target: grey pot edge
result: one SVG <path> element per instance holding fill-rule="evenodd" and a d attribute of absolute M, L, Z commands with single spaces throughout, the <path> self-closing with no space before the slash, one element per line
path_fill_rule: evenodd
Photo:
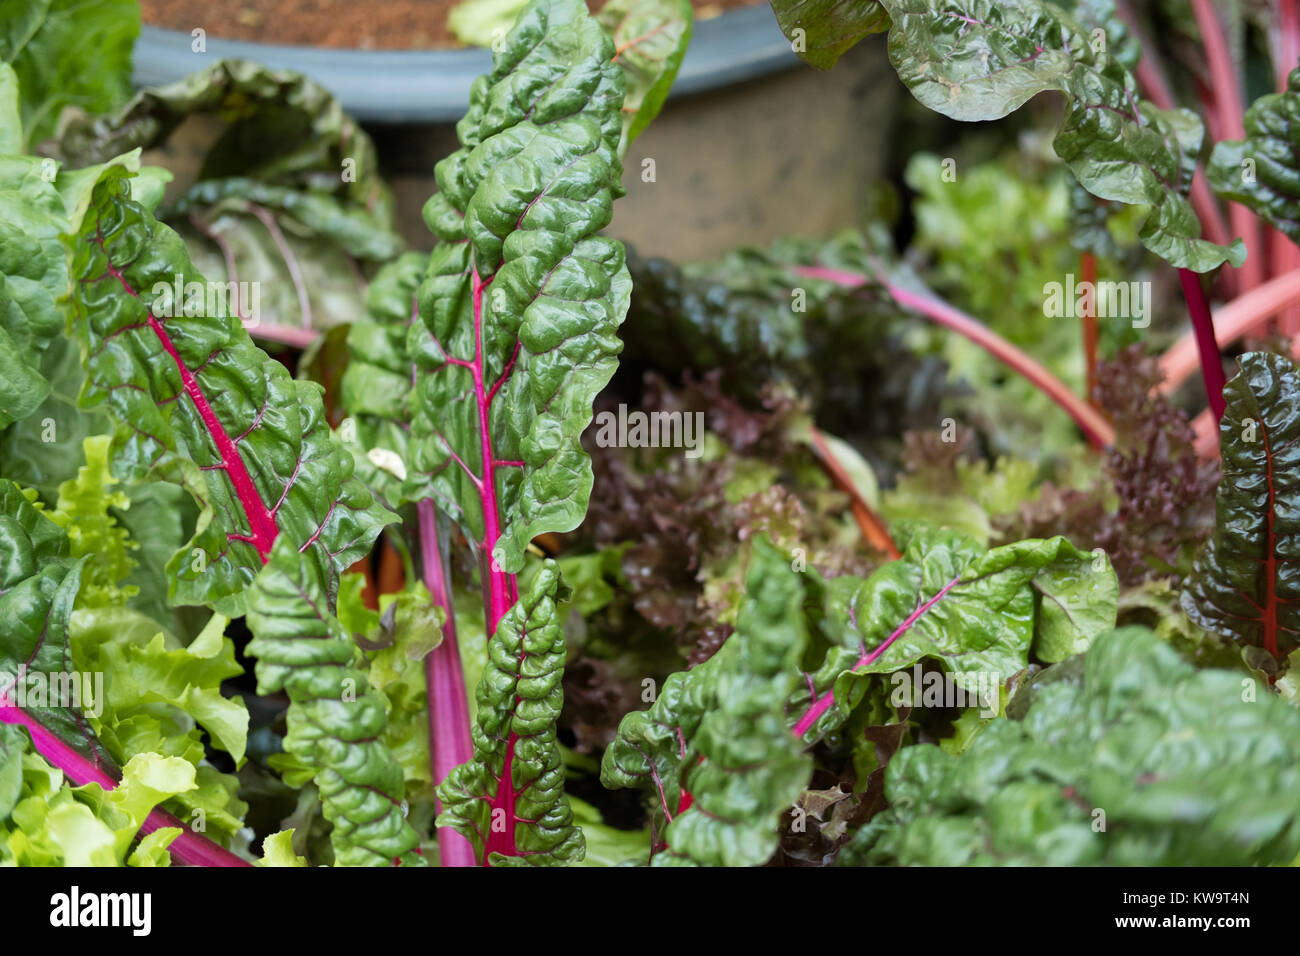
<path fill-rule="evenodd" d="M 137 41 L 133 77 L 137 87 L 169 83 L 224 58 L 251 59 L 271 67 L 294 70 L 315 79 L 337 96 L 345 110 L 362 121 L 387 123 L 448 123 L 459 119 L 465 111 L 473 78 L 491 69 L 491 54 L 486 50 L 371 51 L 276 45 L 207 37 L 205 53 L 193 53 L 191 34 L 144 26 Z M 770 6 L 764 3 L 697 22 L 687 54 L 670 95 L 675 96 L 706 92 L 787 69 L 801 63 L 779 29 Z"/>

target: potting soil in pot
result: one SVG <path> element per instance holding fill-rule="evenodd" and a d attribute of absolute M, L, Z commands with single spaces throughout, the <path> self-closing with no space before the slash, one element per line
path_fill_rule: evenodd
<path fill-rule="evenodd" d="M 277 44 L 360 49 L 422 49 L 453 48 L 462 46 L 447 25 L 448 14 L 460 0 L 390 0 L 378 5 L 349 0 L 241 0 L 224 9 L 216 19 L 207 0 L 141 0 L 142 20 L 147 25 L 187 32 L 200 27 L 215 37 Z M 756 0 L 692 0 L 697 20 L 706 19 L 731 9 L 755 5 Z M 604 5 L 605 0 L 587 0 L 593 12 Z"/>

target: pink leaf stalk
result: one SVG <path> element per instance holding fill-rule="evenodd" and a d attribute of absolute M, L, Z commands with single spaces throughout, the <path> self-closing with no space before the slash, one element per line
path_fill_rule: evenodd
<path fill-rule="evenodd" d="M 1215 340 L 1219 348 L 1228 347 L 1244 336 L 1260 328 L 1268 318 L 1290 304 L 1300 302 L 1300 270 L 1280 275 L 1224 305 L 1214 314 L 1212 324 Z M 1166 352 L 1159 362 L 1164 379 L 1161 389 L 1167 393 L 1179 387 L 1196 370 L 1200 346 L 1194 333 L 1188 333 Z"/>
<path fill-rule="evenodd" d="M 936 297 L 912 292 L 882 277 L 878 280 L 895 302 L 964 336 L 1040 389 L 1074 419 L 1095 447 L 1106 447 L 1114 442 L 1114 429 L 1098 411 L 1076 395 L 1040 363 L 975 319 Z M 798 275 L 832 281 L 846 287 L 862 286 L 871 281 L 867 276 L 837 269 L 814 266 L 801 266 L 794 269 Z"/>
<path fill-rule="evenodd" d="M 107 791 L 114 789 L 118 782 L 100 766 L 77 751 L 0 693 L 0 722 L 19 725 L 27 729 L 38 752 L 62 771 L 75 787 L 95 783 Z M 170 855 L 180 863 L 196 866 L 250 866 L 248 862 L 186 826 L 176 817 L 161 809 L 152 810 L 140 828 L 141 835 L 163 828 L 178 828 L 181 832 L 168 847 Z"/>
<path fill-rule="evenodd" d="M 425 585 L 431 594 L 433 603 L 445 611 L 442 642 L 426 657 L 431 763 L 435 787 L 446 779 L 451 770 L 472 758 L 467 695 L 460 657 L 454 612 L 446 575 L 446 569 L 439 546 L 435 506 L 427 499 L 418 503 L 419 532 Z M 452 827 L 440 827 L 437 831 L 441 866 L 475 866 L 472 844 Z"/>
<path fill-rule="evenodd" d="M 1236 69 L 1232 62 L 1227 43 L 1211 0 L 1191 0 L 1191 6 L 1200 33 L 1211 78 L 1213 105 L 1212 115 L 1215 120 L 1211 125 L 1219 139 L 1241 140 L 1245 138 L 1243 96 Z M 1240 292 L 1247 292 L 1259 285 L 1264 278 L 1261 256 L 1263 251 L 1260 239 L 1258 219 L 1250 209 L 1237 203 L 1229 203 L 1229 216 L 1233 231 L 1243 239 L 1247 248 L 1247 259 L 1237 271 L 1240 281 Z"/>
<path fill-rule="evenodd" d="M 478 542 L 484 595 L 486 636 L 490 640 L 503 618 L 519 597 L 516 576 L 502 570 L 494 553 L 501 534 L 501 519 L 496 477 L 500 468 L 520 466 L 521 462 L 499 459 L 494 450 L 490 428 L 492 403 L 514 370 L 514 357 L 509 361 L 496 381 L 489 385 L 486 377 L 483 320 L 483 296 L 493 279 L 482 280 L 475 264 L 471 268 L 471 280 L 475 352 L 471 359 L 462 359 L 447 353 L 447 364 L 466 369 L 472 377 L 479 424 L 481 474 L 476 474 L 463 460 L 456 459 L 479 497 L 484 527 L 482 539 Z M 514 833 L 516 793 L 512 777 L 513 760 L 517 738 L 513 731 L 508 738 L 506 758 L 491 807 L 504 810 L 508 824 L 504 831 L 492 830 L 486 841 L 482 864 L 495 852 L 505 855 L 517 855 Z M 455 715 L 448 724 L 432 727 L 434 753 L 469 754 L 468 718 Z M 451 674 L 440 672 L 436 677 L 439 685 L 451 683 Z M 431 675 L 431 695 L 435 677 Z M 457 759 L 450 767 L 465 760 Z"/>
<path fill-rule="evenodd" d="M 1194 337 L 1197 345 L 1208 402 L 1216 421 L 1221 419 L 1226 406 L 1223 391 L 1226 382 L 1215 336 L 1213 321 L 1199 275 L 1190 269 L 1178 269 L 1179 277 L 1190 314 Z"/>
<path fill-rule="evenodd" d="M 946 583 L 934 596 L 918 604 L 913 611 L 886 640 L 869 652 L 865 649 L 851 670 L 856 670 L 872 663 L 881 657 L 896 640 L 910 629 L 924 614 L 945 597 L 950 590 L 959 582 L 960 576 Z M 792 735 L 800 739 L 835 702 L 833 686 L 819 697 L 815 697 L 808 710 L 792 729 Z"/>

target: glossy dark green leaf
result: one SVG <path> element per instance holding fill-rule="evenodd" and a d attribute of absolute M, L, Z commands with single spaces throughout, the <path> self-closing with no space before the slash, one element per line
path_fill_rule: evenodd
<path fill-rule="evenodd" d="M 1247 109 L 1244 119 L 1246 140 L 1223 140 L 1215 145 L 1206 171 L 1209 184 L 1220 196 L 1246 205 L 1295 242 L 1300 242 L 1300 68 L 1290 72 L 1285 92 L 1262 96 Z"/>
<path fill-rule="evenodd" d="M 1224 387 L 1226 410 L 1219 426 L 1223 475 L 1217 492 L 1216 530 L 1198 555 L 1182 595 L 1182 606 L 1197 625 L 1246 645 L 1264 648 L 1279 661 L 1300 645 L 1300 440 L 1300 370 L 1289 359 L 1272 353 L 1256 352 L 1241 356 L 1239 373 Z"/>
<path fill-rule="evenodd" d="M 1081 552 L 1063 538 L 1025 540 L 986 551 L 961 533 L 922 529 L 906 545 L 902 559 L 886 564 L 865 581 L 837 579 L 829 583 L 829 615 L 838 638 L 819 669 L 792 695 L 794 713 L 802 715 L 796 729 L 810 741 L 839 726 L 866 694 L 888 692 L 878 676 L 900 671 L 928 658 L 937 661 L 959 688 L 980 692 L 982 675 L 995 674 L 1000 685 L 1028 666 L 1030 654 L 1049 664 L 1084 650 L 1093 638 L 1114 626 L 1118 596 L 1117 579 L 1104 553 Z"/>
<path fill-rule="evenodd" d="M 1135 81 L 1126 65 L 1132 58 L 1122 45 L 1113 49 L 1104 29 L 1100 34 L 1055 5 L 1035 0 L 880 0 L 893 19 L 889 37 L 890 58 L 901 79 L 923 105 L 958 120 L 977 121 L 1000 119 L 1043 91 L 1057 91 L 1067 96 L 1067 110 L 1053 147 L 1085 188 L 1102 199 L 1152 207 L 1139 235 L 1146 247 L 1175 266 L 1205 272 L 1225 262 L 1240 266 L 1246 252 L 1240 240 L 1225 248 L 1200 238 L 1200 225 L 1186 197 L 1203 134 L 1199 120 L 1188 110 L 1162 111 L 1138 99 Z M 1094 19 L 1096 13 L 1083 4 L 1082 10 Z"/>
<path fill-rule="evenodd" d="M 505 616 L 488 642 L 488 662 L 478 686 L 473 760 L 455 768 L 437 789 L 444 808 L 438 826 L 452 826 L 472 842 L 477 857 L 488 865 L 557 865 L 581 861 L 586 845 L 564 792 L 564 769 L 555 727 L 563 705 L 562 675 L 566 648 L 564 632 L 555 610 L 560 587 L 559 566 L 548 560 L 533 578 L 531 585 Z"/>
<path fill-rule="evenodd" d="M 883 32 L 890 27 L 889 13 L 878 0 L 770 0 L 781 30 L 790 41 L 794 52 L 811 65 L 823 70 L 830 69 L 846 51 L 868 36 Z"/>
<path fill-rule="evenodd" d="M 506 573 L 520 570 L 527 542 L 540 533 L 571 530 L 583 519 L 592 484 L 591 465 L 578 439 L 592 419 L 592 400 L 613 374 L 621 346 L 616 333 L 627 309 L 631 286 L 621 244 L 598 234 L 611 220 L 613 198 L 620 194 L 623 74 L 613 61 L 613 44 L 578 0 L 537 1 L 524 10 L 496 56 L 494 71 L 474 82 L 469 111 L 457 126 L 463 147 L 437 165 L 438 191 L 425 206 L 425 220 L 438 238 L 419 297 L 421 322 L 413 326 L 409 350 L 421 371 L 412 430 L 411 497 L 433 497 Z"/>

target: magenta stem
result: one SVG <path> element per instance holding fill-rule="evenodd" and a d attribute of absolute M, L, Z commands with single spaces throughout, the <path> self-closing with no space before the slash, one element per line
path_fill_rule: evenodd
<path fill-rule="evenodd" d="M 920 295 L 881 278 L 879 282 L 899 305 L 914 311 L 959 334 L 976 344 L 1040 389 L 1074 419 L 1095 447 L 1106 447 L 1114 442 L 1114 429 L 1098 411 L 1077 395 L 1040 363 L 972 317 L 933 296 Z M 800 266 L 793 270 L 799 275 L 832 281 L 846 287 L 862 286 L 870 281 L 867 276 L 842 270 L 815 266 Z"/>
<path fill-rule="evenodd" d="M 417 505 L 424 582 L 431 595 L 433 604 L 443 609 L 445 616 L 442 628 L 443 640 L 426 658 L 431 766 L 435 787 L 444 781 L 453 768 L 470 760 L 472 753 L 467 695 L 459 651 L 455 617 L 438 540 L 436 511 L 432 500 L 425 499 Z M 441 866 L 476 866 L 473 848 L 468 839 L 451 827 L 441 827 L 437 829 Z"/>
<path fill-rule="evenodd" d="M 1200 361 L 1209 406 L 1217 421 L 1221 420 L 1226 407 L 1223 391 L 1226 381 L 1217 345 L 1212 317 L 1199 275 L 1191 270 L 1183 268 L 1178 270 L 1180 281 L 1189 312 Z"/>
<path fill-rule="evenodd" d="M 84 756 L 2 695 L 0 695 L 0 722 L 19 725 L 27 730 L 37 751 L 62 771 L 75 787 L 95 783 L 106 791 L 114 789 L 118 782 L 103 769 Z M 146 834 L 162 828 L 179 828 L 181 832 L 169 846 L 169 853 L 177 862 L 197 866 L 250 866 L 248 862 L 184 825 L 178 818 L 161 809 L 153 809 L 141 826 L 140 833 Z"/>
<path fill-rule="evenodd" d="M 922 616 L 944 597 L 959 582 L 960 576 L 946 583 L 938 592 L 925 602 L 919 604 L 914 610 L 885 641 L 869 652 L 865 650 L 850 670 L 856 670 L 875 662 L 903 634 L 909 630 Z M 834 702 L 833 686 L 827 692 L 814 700 L 810 708 L 792 729 L 792 735 L 798 738 L 802 737 L 830 707 Z"/>

